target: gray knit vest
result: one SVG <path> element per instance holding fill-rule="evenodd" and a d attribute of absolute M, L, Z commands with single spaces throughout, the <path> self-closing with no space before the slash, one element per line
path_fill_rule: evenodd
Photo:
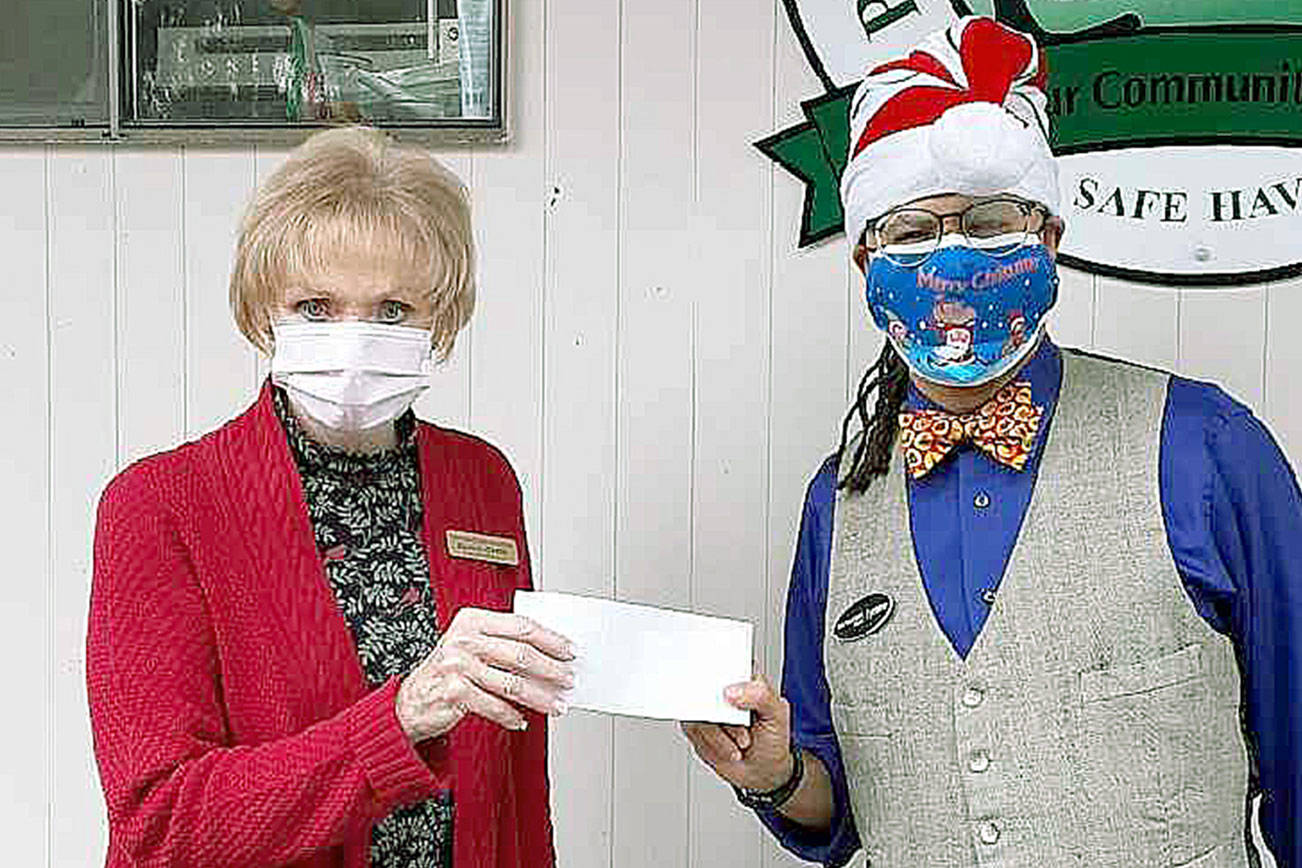
<path fill-rule="evenodd" d="M 834 724 L 848 779 L 855 822 L 873 868 L 924 868 L 1108 866 L 1119 868 L 1242 868 L 1248 864 L 1243 830 L 1249 762 L 1239 723 L 1240 682 L 1231 643 L 1199 617 L 1183 587 L 1166 539 L 1159 492 L 1159 441 L 1168 377 L 1157 372 L 1063 351 L 1063 384 L 1029 507 L 989 615 L 966 659 L 959 657 L 935 620 L 916 563 L 898 449 L 889 472 L 861 494 L 838 493 L 826 620 L 825 661 Z M 874 592 L 893 598 L 895 613 L 877 632 L 851 641 L 834 638 L 834 624 L 851 605 Z"/>

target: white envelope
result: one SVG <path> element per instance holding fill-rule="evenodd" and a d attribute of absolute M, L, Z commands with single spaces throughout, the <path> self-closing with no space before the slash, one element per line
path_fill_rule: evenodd
<path fill-rule="evenodd" d="M 747 725 L 750 713 L 730 706 L 723 698 L 724 687 L 752 678 L 752 623 L 565 593 L 516 591 L 513 610 L 572 640 L 576 644 L 575 685 L 565 698 L 572 707 L 610 713 L 675 720 L 692 720 Z"/>

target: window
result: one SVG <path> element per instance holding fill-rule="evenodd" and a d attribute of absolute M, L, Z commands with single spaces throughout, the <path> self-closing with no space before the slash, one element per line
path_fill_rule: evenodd
<path fill-rule="evenodd" d="M 13 0 L 5 4 L 4 19 L 0 27 L 0 126 L 49 126 L 75 128 L 108 124 L 107 4 L 100 0 L 54 0 L 45 3 L 38 0 Z"/>
<path fill-rule="evenodd" d="M 0 132 L 7 138 L 102 138 L 146 141 L 205 138 L 257 140 L 300 127 L 354 121 L 431 131 L 437 137 L 482 141 L 505 139 L 502 85 L 504 0 L 16 0 L 17 13 L 0 32 Z"/>

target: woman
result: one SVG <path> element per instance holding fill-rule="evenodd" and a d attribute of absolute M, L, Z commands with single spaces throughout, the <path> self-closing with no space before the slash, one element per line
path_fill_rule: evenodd
<path fill-rule="evenodd" d="M 271 374 L 252 407 L 214 433 L 132 465 L 109 484 L 99 506 L 88 636 L 88 686 L 95 748 L 110 819 L 109 866 L 536 866 L 554 863 L 548 807 L 545 715 L 562 713 L 573 659 L 567 640 L 507 611 L 515 589 L 532 587 L 517 482 L 505 458 L 482 440 L 416 421 L 409 405 L 429 383 L 431 346 L 444 359 L 473 308 L 473 250 L 466 189 L 420 150 L 395 144 L 373 129 L 349 128 L 318 133 L 297 150 L 260 190 L 244 221 L 231 282 L 231 302 L 240 331 L 271 358 Z"/>

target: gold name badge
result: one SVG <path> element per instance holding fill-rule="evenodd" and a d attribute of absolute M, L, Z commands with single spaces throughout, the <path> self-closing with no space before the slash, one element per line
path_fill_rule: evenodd
<path fill-rule="evenodd" d="M 510 537 L 503 537 L 456 530 L 447 530 L 445 535 L 448 552 L 451 557 L 482 561 L 511 566 L 519 566 L 519 555 L 516 541 Z"/>

